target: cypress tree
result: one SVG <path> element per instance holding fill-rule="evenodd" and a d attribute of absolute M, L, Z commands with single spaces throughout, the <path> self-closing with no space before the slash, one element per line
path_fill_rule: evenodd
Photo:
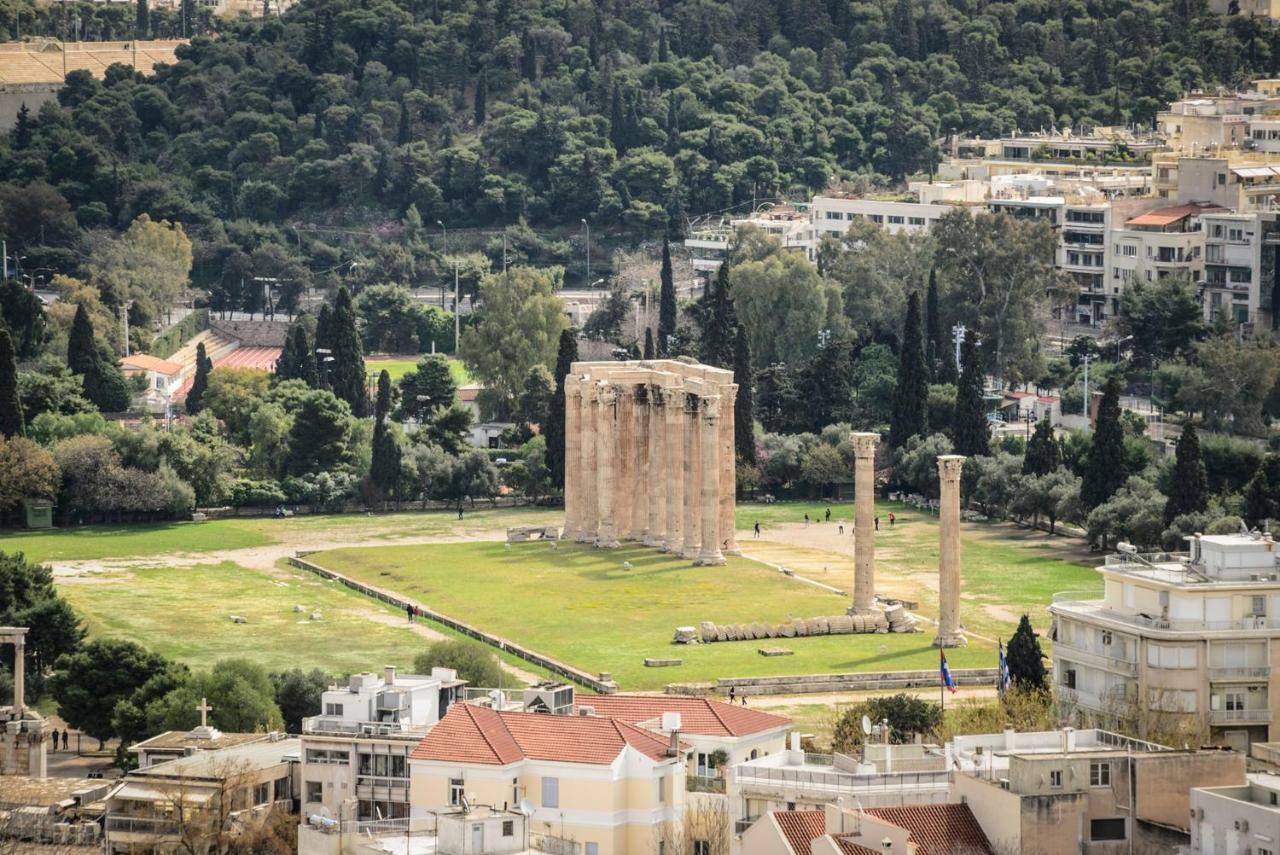
<path fill-rule="evenodd" d="M 565 473 L 565 379 L 571 371 L 572 363 L 578 360 L 577 340 L 573 330 L 567 329 L 561 331 L 555 370 L 555 386 L 547 418 L 542 430 L 546 440 L 546 463 L 551 475 L 553 486 L 563 489 Z"/>
<path fill-rule="evenodd" d="M 331 316 L 329 334 L 332 360 L 329 374 L 331 389 L 336 396 L 348 403 L 354 415 L 364 417 L 368 412 L 368 398 L 366 390 L 366 373 L 361 343 L 356 324 L 356 316 L 351 296 L 346 287 L 340 286 Z"/>
<path fill-rule="evenodd" d="M 660 278 L 661 285 L 660 290 L 658 332 L 658 347 L 661 356 L 670 356 L 670 341 L 676 330 L 678 311 L 671 258 L 669 238 L 664 234 Z"/>
<path fill-rule="evenodd" d="M 651 327 L 646 327 L 645 331 L 643 351 L 643 359 L 648 360 L 653 360 L 656 356 L 653 333 Z"/>
<path fill-rule="evenodd" d="M 196 369 L 192 384 L 186 396 L 185 405 L 187 413 L 191 415 L 199 414 L 203 406 L 202 399 L 207 388 L 209 372 L 212 368 L 212 362 L 207 356 L 205 345 L 202 341 L 198 344 L 196 356 Z"/>
<path fill-rule="evenodd" d="M 78 305 L 68 339 L 68 365 L 74 374 L 81 375 L 85 396 L 101 410 L 108 412 L 120 412 L 128 409 L 130 397 L 129 389 L 112 352 L 104 345 L 100 346 L 95 336 L 91 321 L 84 306 Z"/>
<path fill-rule="evenodd" d="M 1271 453 L 1266 456 L 1244 489 L 1244 517 L 1251 526 L 1262 526 L 1266 520 L 1280 520 L 1280 454 Z"/>
<path fill-rule="evenodd" d="M 68 364 L 72 372 L 87 378 L 96 371 L 97 351 L 93 326 L 85 308 L 82 304 L 77 307 L 68 337 Z"/>
<path fill-rule="evenodd" d="M 931 268 L 926 299 L 926 354 L 928 368 L 931 380 L 938 383 L 955 383 L 955 364 L 948 366 L 950 350 L 948 349 L 943 335 L 936 275 L 936 270 Z"/>
<path fill-rule="evenodd" d="M 754 398 L 750 365 L 750 352 L 745 327 L 740 324 L 737 329 L 734 352 L 734 380 L 739 385 L 734 406 L 736 456 L 739 462 L 754 465 L 757 461 L 754 428 Z"/>
<path fill-rule="evenodd" d="M 297 339 L 296 335 L 297 325 L 295 324 L 286 332 L 286 336 L 280 357 L 276 361 L 274 368 L 275 375 L 283 380 L 296 378 L 298 373 Z"/>
<path fill-rule="evenodd" d="M 521 56 L 521 75 L 528 81 L 537 81 L 537 58 L 535 41 L 526 30 L 522 35 L 521 42 L 522 51 Z"/>
<path fill-rule="evenodd" d="M 476 126 L 482 125 L 485 121 L 487 113 L 487 74 L 483 69 L 477 79 L 474 97 L 474 115 Z"/>
<path fill-rule="evenodd" d="M 1123 436 L 1123 429 L 1120 422 L 1121 411 L 1119 403 L 1120 388 L 1118 379 L 1113 375 L 1107 382 L 1099 405 L 1097 422 L 1082 478 L 1081 501 L 1085 508 L 1090 510 L 1106 502 L 1125 482 L 1127 474 Z"/>
<path fill-rule="evenodd" d="M 627 141 L 626 120 L 620 87 L 616 82 L 612 89 L 610 107 L 610 139 L 619 154 L 625 153 Z"/>
<path fill-rule="evenodd" d="M 954 432 L 955 453 L 970 456 L 989 455 L 989 428 L 983 403 L 984 375 L 978 349 L 972 336 L 962 344 L 962 365 L 957 391 Z"/>
<path fill-rule="evenodd" d="M 1047 474 L 1057 469 L 1060 462 L 1058 444 L 1054 437 L 1052 427 L 1047 416 L 1037 424 L 1027 446 L 1022 469 L 1023 474 L 1040 476 Z"/>
<path fill-rule="evenodd" d="M 1206 511 L 1208 504 L 1207 470 L 1202 459 L 1198 437 L 1193 425 L 1188 422 L 1185 426 L 1176 447 L 1176 457 L 1169 492 L 1164 511 L 1164 519 L 1166 526 L 1176 517 L 1184 514 Z"/>
<path fill-rule="evenodd" d="M 372 441 L 372 455 L 370 473 L 370 480 L 383 496 L 398 497 L 398 487 L 400 476 L 402 453 L 387 425 L 387 418 L 391 408 L 391 382 L 389 372 L 385 369 L 380 372 L 377 387 L 377 396 L 375 412 L 375 423 Z"/>
<path fill-rule="evenodd" d="M 8 329 L 0 324 L 0 437 L 25 436 L 24 417 L 18 393 L 16 352 Z"/>
<path fill-rule="evenodd" d="M 332 364 L 330 360 L 332 356 L 332 312 L 328 303 L 323 303 L 318 314 L 314 347 L 317 371 L 318 388 L 329 389 Z"/>
<path fill-rule="evenodd" d="M 658 62 L 664 63 L 669 61 L 669 49 L 665 27 L 661 27 L 659 32 L 658 53 Z"/>
<path fill-rule="evenodd" d="M 722 262 L 707 298 L 701 360 L 705 364 L 728 369 L 733 365 L 736 318 L 730 292 L 729 265 Z"/>
<path fill-rule="evenodd" d="M 919 300 L 918 294 L 913 292 L 908 299 L 900 350 L 896 384 L 893 392 L 890 437 L 890 445 L 894 448 L 900 447 L 912 436 L 925 433 L 927 429 L 928 379 L 925 368 Z"/>
<path fill-rule="evenodd" d="M 140 39 L 144 39 L 148 38 L 149 32 L 149 15 L 148 0 L 136 0 L 135 38 Z"/>
<path fill-rule="evenodd" d="M 1043 662 L 1043 654 L 1028 617 L 1025 613 L 1021 618 L 1015 632 L 1008 642 L 1006 656 L 1011 682 L 1021 689 L 1042 690 L 1046 688 L 1046 672 Z"/>
<path fill-rule="evenodd" d="M 23 150 L 30 146 L 33 136 L 33 131 L 30 119 L 30 111 L 26 104 L 22 101 L 17 116 L 16 123 L 12 131 L 13 147 L 18 150 Z"/>

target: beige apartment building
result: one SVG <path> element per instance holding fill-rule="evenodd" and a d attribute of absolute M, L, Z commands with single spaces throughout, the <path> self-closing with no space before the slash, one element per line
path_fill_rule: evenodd
<path fill-rule="evenodd" d="M 617 719 L 600 716 L 499 711 L 466 703 L 454 706 L 411 753 L 411 815 L 418 819 L 456 807 L 472 809 L 483 804 L 495 809 L 519 809 L 527 814 L 533 849 L 553 839 L 574 855 L 618 855 L 655 850 L 658 839 L 682 820 L 685 808 L 685 753 L 689 747 L 679 741 L 679 714 L 668 714 L 669 739 Z"/>
<path fill-rule="evenodd" d="M 1190 716 L 1207 723 L 1212 741 L 1244 750 L 1250 743 L 1276 739 L 1273 696 L 1272 649 L 1280 651 L 1280 576 L 1276 544 L 1268 534 L 1198 535 L 1190 539 L 1190 552 L 1142 555 L 1128 548 L 1108 558 L 1100 569 L 1106 584 L 1102 600 L 1078 601 L 1061 594 L 1050 607 L 1054 620 L 1054 685 L 1058 695 L 1071 699 L 1083 715 L 1128 719 L 1141 728 L 1152 720 Z"/>

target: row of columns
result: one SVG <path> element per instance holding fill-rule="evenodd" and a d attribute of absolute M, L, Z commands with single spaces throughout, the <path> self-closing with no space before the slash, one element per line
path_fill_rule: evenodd
<path fill-rule="evenodd" d="M 703 565 L 723 564 L 725 554 L 736 554 L 734 507 L 735 488 L 733 403 L 737 388 L 732 382 L 713 382 L 653 368 L 671 363 L 611 363 L 604 366 L 589 364 L 566 377 L 565 537 L 604 548 L 615 548 L 623 541 L 633 541 L 674 553 Z M 702 373 L 722 371 L 673 363 Z"/>

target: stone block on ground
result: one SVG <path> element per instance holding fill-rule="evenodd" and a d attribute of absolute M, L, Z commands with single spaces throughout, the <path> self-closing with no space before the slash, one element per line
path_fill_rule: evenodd
<path fill-rule="evenodd" d="M 676 644 L 691 644 L 697 642 L 697 633 L 694 627 L 690 626 L 682 626 L 676 628 L 673 639 Z"/>
<path fill-rule="evenodd" d="M 644 658 L 644 665 L 647 667 L 677 667 L 683 664 L 682 659 L 674 658 Z"/>
<path fill-rule="evenodd" d="M 776 628 L 776 633 L 775 637 L 780 637 L 791 638 L 795 637 L 796 633 L 794 625 L 790 623 L 781 623 Z"/>
<path fill-rule="evenodd" d="M 853 630 L 853 622 L 851 617 L 847 615 L 833 616 L 829 620 L 829 630 L 831 634 L 850 634 Z"/>
<path fill-rule="evenodd" d="M 763 647 L 758 649 L 758 653 L 762 656 L 768 657 L 787 656 L 794 655 L 794 651 L 786 648 L 776 647 Z"/>
<path fill-rule="evenodd" d="M 704 642 L 709 642 L 716 641 L 716 628 L 714 623 L 707 621 L 702 621 L 699 626 L 700 636 Z"/>
<path fill-rule="evenodd" d="M 800 618 L 795 618 L 792 622 L 795 631 L 795 635 L 799 637 L 806 637 L 810 634 L 807 621 Z"/>
<path fill-rule="evenodd" d="M 239 624 L 243 624 L 247 623 L 247 619 L 240 615 L 231 614 L 233 615 L 229 615 L 229 619 L 234 623 Z"/>
<path fill-rule="evenodd" d="M 810 635 L 824 635 L 829 634 L 829 623 L 825 617 L 818 617 L 810 620 Z"/>
<path fill-rule="evenodd" d="M 715 641 L 722 642 L 729 640 L 727 629 L 727 627 L 723 625 L 717 625 L 715 629 Z"/>
<path fill-rule="evenodd" d="M 755 622 L 751 624 L 751 630 L 753 638 L 757 640 L 768 638 L 768 630 L 766 626 L 763 622 Z"/>

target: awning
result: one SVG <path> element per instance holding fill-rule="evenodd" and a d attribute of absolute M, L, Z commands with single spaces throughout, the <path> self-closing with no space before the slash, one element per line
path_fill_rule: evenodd
<path fill-rule="evenodd" d="M 182 802 L 188 804 L 203 804 L 213 796 L 212 790 L 196 789 L 176 783 L 172 786 L 158 786 L 151 783 L 135 782 L 126 782 L 109 795 L 108 799 L 114 799 L 150 802 Z"/>

